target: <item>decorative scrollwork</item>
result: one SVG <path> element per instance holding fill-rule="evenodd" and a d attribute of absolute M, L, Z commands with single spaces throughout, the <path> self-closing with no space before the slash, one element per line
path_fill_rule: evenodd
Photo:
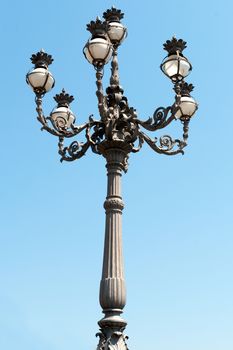
<path fill-rule="evenodd" d="M 139 133 L 138 140 L 138 146 L 137 147 L 133 147 L 132 150 L 133 153 L 135 153 L 139 152 L 143 145 L 144 141 L 144 140 L 140 135 Z"/>
<path fill-rule="evenodd" d="M 165 136 L 160 137 L 159 142 L 160 140 L 160 147 L 168 151 L 172 150 L 176 142 L 176 141 L 171 138 L 171 136 L 167 135 L 163 135 Z"/>
<path fill-rule="evenodd" d="M 172 113 L 170 116 L 171 117 L 168 117 L 169 113 L 172 109 L 172 107 L 168 106 L 170 107 L 164 108 L 165 107 L 160 107 L 156 109 L 153 115 L 153 117 L 151 117 L 147 120 L 146 121 L 142 121 L 138 120 L 138 123 L 144 127 L 146 129 L 150 131 L 154 131 L 165 127 L 166 126 L 171 123 L 171 121 L 175 119 Z"/>
<path fill-rule="evenodd" d="M 144 133 L 140 131 L 140 126 L 150 131 L 154 131 L 163 128 L 171 122 L 174 118 L 173 114 L 169 115 L 172 107 L 163 108 L 159 107 L 154 113 L 153 117 L 144 122 L 137 119 L 135 108 L 130 108 L 126 97 L 122 95 L 114 107 L 108 107 L 108 114 L 105 120 L 94 120 L 92 115 L 89 117 L 89 121 L 85 124 L 78 126 L 71 124 L 69 129 L 67 129 L 67 120 L 61 116 L 52 121 L 50 117 L 44 117 L 42 106 L 42 100 L 41 96 L 37 96 L 36 101 L 37 106 L 38 118 L 44 129 L 59 138 L 59 153 L 61 156 L 61 160 L 72 161 L 82 157 L 90 146 L 94 153 L 104 155 L 103 150 L 99 145 L 106 141 L 114 142 L 118 145 L 119 140 L 121 144 L 130 145 L 129 152 L 135 153 L 139 151 L 145 141 L 152 149 L 158 153 L 169 155 L 174 155 L 180 153 L 184 153 L 183 149 L 187 144 L 189 120 L 182 121 L 183 125 L 183 140 L 173 139 L 168 135 L 163 136 L 159 138 L 159 142 L 157 138 L 152 139 Z M 64 138 L 69 138 L 79 134 L 82 130 L 86 130 L 86 142 L 73 141 L 68 147 L 63 147 Z M 49 127 L 50 122 L 55 128 Z M 138 141 L 138 146 L 133 145 Z M 124 167 L 127 171 L 127 166 Z"/>
<path fill-rule="evenodd" d="M 62 157 L 61 156 L 61 161 L 65 160 L 68 161 L 72 161 L 80 158 L 85 155 L 86 152 L 90 146 L 90 142 L 88 141 L 85 143 L 81 143 L 77 141 L 73 141 L 68 147 L 63 147 L 63 143 L 62 139 L 60 139 L 59 144 L 59 153 Z"/>
<path fill-rule="evenodd" d="M 140 131 L 141 136 L 144 140 L 152 149 L 158 153 L 162 154 L 171 155 L 175 155 L 179 153 L 184 154 L 183 148 L 186 146 L 186 143 L 181 140 L 177 139 L 173 140 L 170 136 L 166 135 L 160 138 L 159 141 L 160 145 L 158 147 L 157 143 L 158 139 L 156 138 L 152 139 L 147 135 L 141 132 Z M 178 149 L 174 150 L 174 148 L 176 145 Z"/>
<path fill-rule="evenodd" d="M 67 127 L 67 121 L 64 117 L 60 116 L 58 116 L 54 122 L 53 120 L 53 124 L 56 129 L 61 132 L 62 132 L 66 131 Z"/>
<path fill-rule="evenodd" d="M 140 130 L 140 127 L 152 132 L 163 128 L 170 124 L 175 118 L 175 114 L 177 110 L 177 105 L 180 101 L 176 97 L 176 102 L 171 106 L 165 108 L 161 107 L 157 108 L 152 117 L 143 122 L 138 118 L 135 108 L 129 106 L 128 100 L 120 84 L 119 77 L 117 57 L 117 51 L 114 51 L 112 63 L 112 73 L 110 81 L 110 85 L 106 90 L 107 94 L 105 96 L 102 82 L 103 74 L 103 66 L 97 67 L 96 72 L 97 96 L 100 115 L 100 120 L 94 120 L 92 114 L 89 118 L 88 122 L 77 127 L 74 123 L 75 119 L 74 115 L 68 114 L 64 117 L 58 113 L 54 117 L 52 112 L 49 117 L 45 117 L 42 108 L 42 94 L 36 94 L 36 100 L 38 119 L 42 126 L 42 130 L 46 130 L 59 138 L 58 148 L 62 160 L 70 161 L 81 158 L 90 147 L 94 153 L 105 156 L 105 151 L 109 146 L 113 147 L 127 149 L 124 170 L 127 171 L 127 160 L 130 152 L 136 153 L 141 149 L 144 141 L 156 152 L 168 155 L 183 154 L 183 149 L 187 145 L 189 120 L 181 120 L 183 127 L 183 140 L 174 139 L 168 135 L 163 136 L 159 138 L 151 138 Z M 79 134 L 85 129 L 85 142 L 74 141 L 68 146 L 64 148 L 64 138 L 69 138 Z"/>

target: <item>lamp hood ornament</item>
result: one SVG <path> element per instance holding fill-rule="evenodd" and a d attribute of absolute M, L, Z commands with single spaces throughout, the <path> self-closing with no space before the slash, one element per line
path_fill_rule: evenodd
<path fill-rule="evenodd" d="M 61 106 L 66 106 L 68 107 L 70 103 L 74 100 L 74 97 L 73 96 L 68 94 L 68 92 L 67 94 L 63 88 L 62 91 L 60 94 L 56 94 L 54 97 L 54 99 L 58 104 L 59 108 Z"/>
<path fill-rule="evenodd" d="M 102 20 L 98 17 L 97 16 L 96 21 L 92 21 L 88 24 L 87 25 L 87 30 L 92 34 L 92 38 L 99 37 L 107 37 L 108 23 L 104 21 L 100 21 Z"/>
<path fill-rule="evenodd" d="M 120 20 L 124 18 L 124 14 L 120 9 L 116 9 L 113 5 L 111 9 L 109 9 L 103 13 L 103 18 L 108 22 L 120 22 Z"/>
<path fill-rule="evenodd" d="M 173 38 L 164 44 L 164 48 L 168 53 L 161 66 L 162 72 L 169 77 L 174 85 L 175 96 L 172 104 L 167 107 L 158 107 L 151 117 L 141 120 L 138 116 L 135 108 L 130 106 L 120 82 L 117 50 L 125 37 L 126 29 L 120 22 L 124 15 L 120 10 L 113 7 L 103 13 L 104 22 L 99 18 L 87 24 L 87 30 L 92 34 L 92 38 L 86 45 L 85 57 L 92 64 L 96 71 L 96 93 L 98 104 L 99 118 L 95 119 L 92 114 L 85 123 L 80 125 L 75 124 L 75 117 L 68 105 L 75 99 L 64 90 L 54 98 L 58 105 L 49 116 L 45 117 L 42 106 L 42 97 L 54 86 L 54 80 L 49 70 L 37 69 L 27 74 L 27 82 L 34 89 L 38 122 L 42 123 L 42 128 L 58 138 L 58 151 L 61 157 L 61 161 L 74 161 L 84 156 L 89 149 L 105 158 L 108 178 L 107 195 L 104 205 L 106 216 L 104 256 L 99 300 L 105 316 L 98 322 L 100 329 L 97 350 L 128 350 L 126 343 L 127 336 L 123 333 L 127 323 L 121 316 L 126 302 L 126 292 L 123 267 L 121 218 L 124 205 L 121 195 L 121 181 L 122 171 L 127 172 L 129 155 L 140 151 L 145 142 L 156 153 L 170 156 L 184 153 L 184 149 L 187 145 L 189 123 L 197 108 L 197 104 L 190 94 L 194 87 L 184 80 L 191 70 L 191 64 L 182 54 L 186 46 L 185 40 Z M 169 125 L 174 121 L 180 122 L 183 132 L 181 138 L 173 138 L 167 134 L 159 135 L 160 131 Z M 53 61 L 52 56 L 42 51 L 31 56 L 32 63 L 39 67 L 48 67 Z M 105 94 L 103 86 L 104 65 L 111 59 L 111 71 L 110 82 Z M 84 131 L 84 141 L 72 141 L 68 146 L 63 145 L 65 140 L 78 135 Z M 149 135 L 156 132 L 156 136 Z M 33 80 L 29 78 L 33 75 Z"/>
<path fill-rule="evenodd" d="M 173 36 L 174 37 L 170 40 L 168 40 L 163 44 L 164 48 L 168 53 L 170 55 L 176 54 L 178 51 L 181 55 L 183 51 L 187 46 L 185 45 L 187 44 L 184 40 L 180 39 L 177 39 Z"/>
<path fill-rule="evenodd" d="M 51 63 L 52 65 L 53 60 L 52 55 L 47 54 L 42 48 L 40 51 L 35 54 L 32 54 L 31 58 L 31 62 L 35 65 L 36 69 L 38 67 L 45 67 L 47 68 Z"/>

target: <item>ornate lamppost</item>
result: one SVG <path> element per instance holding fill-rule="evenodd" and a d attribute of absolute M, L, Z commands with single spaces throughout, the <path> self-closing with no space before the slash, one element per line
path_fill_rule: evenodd
<path fill-rule="evenodd" d="M 171 80 L 174 85 L 175 97 L 174 103 L 170 106 L 165 108 L 161 107 L 157 108 L 152 117 L 145 121 L 139 119 L 135 109 L 129 105 L 119 81 L 118 64 L 117 56 L 119 47 L 127 35 L 127 28 L 120 22 L 124 15 L 120 10 L 113 7 L 103 14 L 103 21 L 98 18 L 87 25 L 87 29 L 92 35 L 84 48 L 84 54 L 86 58 L 94 67 L 96 71 L 96 78 L 98 106 L 100 117 L 97 121 L 92 115 L 84 125 L 75 125 L 75 116 L 68 105 L 75 99 L 64 90 L 54 97 L 57 105 L 48 117 L 44 116 L 42 105 L 42 97 L 53 88 L 55 81 L 48 68 L 54 59 L 42 50 L 31 57 L 31 61 L 35 65 L 34 69 L 27 74 L 27 82 L 32 88 L 35 94 L 36 109 L 38 114 L 37 118 L 42 125 L 42 129 L 58 137 L 58 147 L 61 161 L 73 161 L 82 157 L 89 148 L 95 153 L 103 156 L 106 160 L 107 176 L 108 180 L 107 195 L 104 205 L 106 213 L 105 238 L 102 277 L 100 285 L 100 304 L 103 310 L 104 316 L 98 323 L 100 327 L 98 350 L 127 350 L 126 337 L 123 332 L 127 324 L 121 315 L 126 302 L 126 296 L 123 266 L 122 241 L 122 223 L 121 219 L 124 206 L 121 195 L 121 173 L 127 171 L 129 153 L 138 152 L 145 141 L 156 153 L 170 155 L 183 154 L 187 144 L 189 123 L 191 118 L 197 110 L 197 104 L 190 94 L 194 86 L 185 82 L 184 78 L 188 75 L 192 68 L 187 58 L 183 55 L 183 51 L 186 47 L 186 42 L 181 39 L 172 38 L 164 43 L 164 48 L 168 53 L 161 65 L 161 69 Z M 152 138 L 146 134 L 144 130 L 154 132 L 164 128 L 175 120 L 179 120 L 183 128 L 183 139 L 174 139 L 168 135 L 158 138 Z M 104 67 L 111 59 L 111 73 L 110 84 L 104 93 L 102 81 Z M 85 130 L 85 142 L 74 141 L 68 146 L 64 146 L 64 140 L 77 135 Z"/>

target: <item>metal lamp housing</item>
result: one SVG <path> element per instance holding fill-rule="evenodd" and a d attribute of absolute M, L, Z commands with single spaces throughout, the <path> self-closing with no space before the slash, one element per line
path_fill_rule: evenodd
<path fill-rule="evenodd" d="M 26 79 L 27 83 L 31 86 L 35 93 L 45 93 L 49 91 L 53 88 L 55 84 L 55 80 L 52 75 L 47 68 L 43 67 L 37 67 L 31 71 L 27 74 Z"/>
<path fill-rule="evenodd" d="M 188 75 L 192 69 L 192 67 L 190 63 L 187 59 L 187 58 L 182 55 L 178 53 L 177 54 L 173 54 L 166 56 L 161 65 L 161 69 L 165 75 L 169 77 L 174 83 L 180 81 Z"/>
<path fill-rule="evenodd" d="M 50 115 L 50 118 L 53 124 L 56 129 L 61 130 L 61 129 L 65 130 L 71 127 L 72 123 L 73 125 L 75 121 L 75 116 L 72 111 L 67 107 L 69 106 L 59 106 L 54 108 Z"/>
<path fill-rule="evenodd" d="M 109 40 L 102 37 L 95 37 L 91 39 L 90 39 L 85 46 L 83 52 L 88 62 L 96 66 L 99 65 L 104 65 L 108 63 L 112 56 L 113 50 L 111 42 Z"/>
<path fill-rule="evenodd" d="M 109 27 L 107 33 L 110 39 L 113 44 L 118 44 L 118 45 L 122 43 L 126 37 L 127 35 L 127 30 L 122 23 L 118 22 L 109 22 Z"/>
<path fill-rule="evenodd" d="M 190 119 L 195 113 L 198 108 L 198 106 L 195 100 L 190 96 L 181 96 L 179 100 L 179 103 L 176 111 L 174 115 L 176 119 L 187 120 L 185 119 Z"/>

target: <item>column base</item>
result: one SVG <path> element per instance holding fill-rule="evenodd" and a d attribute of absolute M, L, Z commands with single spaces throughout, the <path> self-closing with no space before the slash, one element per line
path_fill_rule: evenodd
<path fill-rule="evenodd" d="M 122 310 L 114 309 L 116 310 L 104 310 L 105 317 L 98 322 L 100 328 L 100 332 L 95 335 L 99 337 L 99 343 L 96 350 L 128 350 L 126 342 L 128 338 L 123 332 L 127 324 L 127 323 L 120 315 L 122 312 Z"/>
<path fill-rule="evenodd" d="M 99 337 L 99 342 L 97 348 L 97 350 L 128 350 L 127 343 L 126 345 L 126 341 L 129 337 L 123 334 L 124 328 L 119 328 L 105 327 L 100 329 L 100 332 L 95 335 Z"/>

